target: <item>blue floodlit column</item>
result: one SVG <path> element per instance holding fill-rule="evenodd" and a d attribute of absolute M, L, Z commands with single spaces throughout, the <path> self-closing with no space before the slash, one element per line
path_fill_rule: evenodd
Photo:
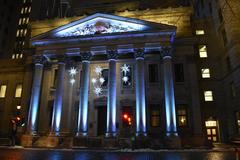
<path fill-rule="evenodd" d="M 174 86 L 173 80 L 172 63 L 171 48 L 169 47 L 164 47 L 163 49 L 162 47 L 163 61 L 164 79 L 164 91 L 165 101 L 166 119 L 166 135 L 168 136 L 173 135 L 177 136 L 178 135 L 177 131 L 176 122 L 176 116 L 175 105 Z"/>
<path fill-rule="evenodd" d="M 41 88 L 42 79 L 43 71 L 43 60 L 41 56 L 39 57 L 35 57 L 34 61 L 35 65 L 35 67 L 33 81 L 31 94 L 31 98 L 29 110 L 28 116 L 27 133 L 28 134 L 32 135 L 36 135 L 37 133 L 37 119 L 39 107 L 40 94 Z"/>
<path fill-rule="evenodd" d="M 51 130 L 50 135 L 52 135 L 56 136 L 60 135 L 61 114 L 62 114 L 63 97 L 64 89 L 64 82 L 65 66 L 65 62 L 60 60 L 58 63 L 57 83 L 56 85 L 55 96 L 53 108 L 52 122 L 51 126 Z"/>
<path fill-rule="evenodd" d="M 77 132 L 76 136 L 87 136 L 88 130 L 88 100 L 89 82 L 89 74 L 90 70 L 89 69 L 91 54 L 90 52 L 83 52 L 85 53 L 81 53 L 82 63 L 82 70 L 80 84 L 80 89 L 79 104 L 78 119 L 77 128 Z"/>
<path fill-rule="evenodd" d="M 146 120 L 146 113 L 145 94 L 145 87 L 144 68 L 144 50 L 142 49 L 136 49 L 135 52 L 135 57 L 136 61 L 135 68 L 135 83 L 136 105 L 136 136 L 145 136 L 147 135 Z"/>
<path fill-rule="evenodd" d="M 116 65 L 117 51 L 113 50 L 109 51 L 108 52 L 108 59 L 109 63 L 108 80 L 108 92 L 107 109 L 107 119 L 106 132 L 106 136 L 108 137 L 112 137 L 116 136 Z"/>

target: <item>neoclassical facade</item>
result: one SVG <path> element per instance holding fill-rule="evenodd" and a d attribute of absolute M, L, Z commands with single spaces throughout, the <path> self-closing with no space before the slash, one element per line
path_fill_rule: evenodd
<path fill-rule="evenodd" d="M 111 15 L 97 13 L 32 38 L 31 43 L 36 49 L 36 54 L 32 56 L 32 61 L 34 65 L 33 82 L 32 86 L 26 133 L 22 143 L 27 146 L 28 142 L 33 141 L 30 137 L 39 137 L 37 141 L 41 141 L 41 136 L 46 136 L 51 138 L 68 137 L 75 139 L 94 138 L 129 138 L 132 136 L 160 139 L 160 137 L 174 139 L 175 145 L 179 146 L 180 138 L 177 128 L 177 118 L 180 124 L 178 125 L 190 123 L 190 118 L 186 116 L 177 116 L 176 109 L 175 95 L 188 95 L 182 91 L 175 94 L 173 66 L 173 59 L 182 59 L 176 58 L 179 54 L 176 47 L 176 27 L 174 26 Z M 191 112 L 195 117 L 192 124 L 192 136 L 202 138 L 200 107 L 194 106 L 194 110 L 184 111 L 182 112 Z M 189 108 L 193 107 L 188 101 L 191 97 L 181 98 L 179 104 L 184 103 L 189 103 Z M 191 68 L 189 74 L 193 74 L 195 68 Z M 192 103 L 197 103 L 196 98 L 191 100 Z M 190 88 L 189 92 L 195 92 L 194 88 Z M 34 146 L 33 142 L 29 143 Z"/>

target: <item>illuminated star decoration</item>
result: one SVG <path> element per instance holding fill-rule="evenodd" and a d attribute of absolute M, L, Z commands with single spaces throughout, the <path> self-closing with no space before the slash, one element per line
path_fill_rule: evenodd
<path fill-rule="evenodd" d="M 70 83 L 73 85 L 74 84 L 76 80 L 75 81 L 75 76 L 77 73 L 77 69 L 75 67 L 71 67 L 69 71 L 69 74 L 71 78 L 70 79 Z"/>
<path fill-rule="evenodd" d="M 77 73 L 77 69 L 73 67 L 71 67 L 71 69 L 69 71 L 70 76 L 72 76 L 72 77 L 76 75 Z"/>

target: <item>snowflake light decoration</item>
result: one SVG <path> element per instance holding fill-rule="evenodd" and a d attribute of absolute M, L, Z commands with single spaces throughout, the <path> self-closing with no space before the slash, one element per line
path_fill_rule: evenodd
<path fill-rule="evenodd" d="M 94 85 L 97 81 L 95 78 L 92 78 L 92 82 Z"/>
<path fill-rule="evenodd" d="M 106 80 L 102 77 L 100 77 L 99 80 L 102 85 L 105 81 Z"/>
<path fill-rule="evenodd" d="M 98 95 L 102 94 L 102 88 L 100 87 L 96 87 L 94 90 L 95 94 Z"/>
<path fill-rule="evenodd" d="M 130 68 L 130 66 L 126 64 L 124 64 L 121 68 L 121 72 L 125 72 L 124 73 L 126 76 L 127 72 L 131 71 L 130 70 L 129 66 Z"/>
<path fill-rule="evenodd" d="M 99 66 L 98 65 L 95 69 L 95 73 L 98 75 L 101 75 L 103 69 Z"/>

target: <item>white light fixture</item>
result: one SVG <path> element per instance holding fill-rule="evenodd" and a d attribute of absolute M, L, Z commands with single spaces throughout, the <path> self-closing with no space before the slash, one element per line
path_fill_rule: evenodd
<path fill-rule="evenodd" d="M 125 76 L 127 73 L 128 72 L 130 71 L 129 66 L 129 65 L 124 64 L 121 68 L 121 72 L 124 72 Z"/>
<path fill-rule="evenodd" d="M 92 82 L 94 85 L 97 81 L 95 78 L 92 78 Z"/>
<path fill-rule="evenodd" d="M 21 108 L 21 106 L 19 105 L 16 107 L 19 111 Z"/>
<path fill-rule="evenodd" d="M 95 94 L 99 95 L 102 94 L 102 88 L 100 87 L 96 87 L 94 90 Z"/>
<path fill-rule="evenodd" d="M 77 69 L 73 67 L 71 67 L 71 69 L 69 71 L 70 76 L 72 76 L 72 77 L 76 75 L 77 73 Z"/>
<path fill-rule="evenodd" d="M 99 75 L 101 75 L 102 69 L 100 66 L 97 66 L 95 69 L 95 73 Z"/>
<path fill-rule="evenodd" d="M 99 80 L 102 85 L 105 81 L 103 77 L 102 76 Z"/>
<path fill-rule="evenodd" d="M 75 79 L 73 77 L 71 80 L 70 78 L 70 83 L 73 85 L 75 83 Z"/>
<path fill-rule="evenodd" d="M 121 79 L 126 83 L 128 81 L 128 77 L 126 76 L 125 76 Z"/>

